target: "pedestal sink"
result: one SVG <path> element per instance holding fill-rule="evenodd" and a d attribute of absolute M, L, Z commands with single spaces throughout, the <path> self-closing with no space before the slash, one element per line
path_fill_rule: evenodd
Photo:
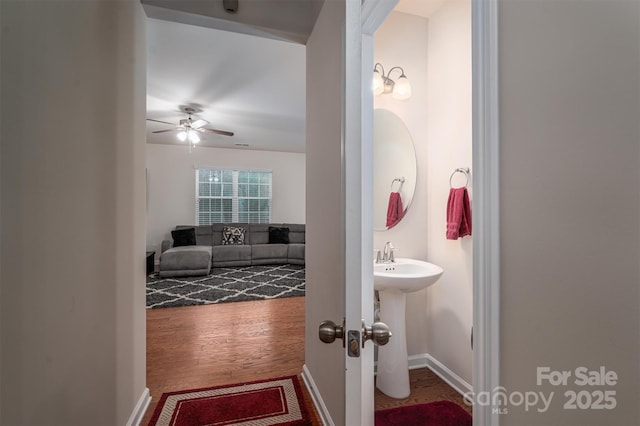
<path fill-rule="evenodd" d="M 399 258 L 391 263 L 374 263 L 374 288 L 379 291 L 380 303 L 380 320 L 388 325 L 393 334 L 388 344 L 378 348 L 377 374 L 376 385 L 382 392 L 393 398 L 402 399 L 408 397 L 410 393 L 405 324 L 406 294 L 424 289 L 436 282 L 443 273 L 443 268 L 428 262 L 406 258 Z"/>

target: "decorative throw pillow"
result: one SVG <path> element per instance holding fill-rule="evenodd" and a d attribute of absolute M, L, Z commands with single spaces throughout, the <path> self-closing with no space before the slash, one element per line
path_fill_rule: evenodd
<path fill-rule="evenodd" d="M 173 247 L 187 246 L 192 245 L 196 245 L 195 228 L 184 228 L 186 229 L 173 230 L 171 233 L 173 240 Z"/>
<path fill-rule="evenodd" d="M 269 244 L 289 244 L 289 228 L 285 227 L 275 227 L 269 226 Z"/>
<path fill-rule="evenodd" d="M 243 245 L 245 237 L 245 229 L 238 227 L 230 227 L 224 226 L 222 233 L 222 245 Z"/>

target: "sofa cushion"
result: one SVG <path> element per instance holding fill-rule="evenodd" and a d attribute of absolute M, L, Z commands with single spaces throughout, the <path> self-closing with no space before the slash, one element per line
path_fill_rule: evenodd
<path fill-rule="evenodd" d="M 160 259 L 160 275 L 165 276 L 162 272 L 169 271 L 191 271 L 189 270 L 200 271 L 206 268 L 208 274 L 211 263 L 212 246 L 207 246 L 192 245 L 186 246 L 174 247 L 161 254 Z"/>
<path fill-rule="evenodd" d="M 268 230 L 269 236 L 269 244 L 289 244 L 289 228 L 283 227 L 277 227 L 269 226 Z"/>
<path fill-rule="evenodd" d="M 288 244 L 254 244 L 252 247 L 252 265 L 277 264 L 282 264 L 287 263 Z"/>
<path fill-rule="evenodd" d="M 292 243 L 288 245 L 288 251 L 287 255 L 288 259 L 291 263 L 299 263 L 297 262 L 292 262 L 295 260 L 304 262 L 305 258 L 305 244 L 300 244 Z"/>
<path fill-rule="evenodd" d="M 281 226 L 285 226 L 289 228 L 289 243 L 305 244 L 305 224 L 284 224 Z"/>
<path fill-rule="evenodd" d="M 175 227 L 175 230 L 188 229 L 190 228 L 195 229 L 195 244 L 198 245 L 208 246 L 213 245 L 212 236 L 212 229 L 211 225 L 179 225 Z"/>
<path fill-rule="evenodd" d="M 171 231 L 171 233 L 173 240 L 173 247 L 192 246 L 196 245 L 196 239 L 195 228 L 190 228 L 178 229 Z"/>
<path fill-rule="evenodd" d="M 212 247 L 212 260 L 214 266 L 247 266 L 251 265 L 252 251 L 252 246 L 248 245 L 221 245 Z"/>
<path fill-rule="evenodd" d="M 222 233 L 222 245 L 244 245 L 245 237 L 245 228 L 228 226 L 224 226 Z"/>
<path fill-rule="evenodd" d="M 195 227 L 196 239 L 196 245 L 203 245 L 212 246 L 212 230 L 211 225 L 200 225 Z"/>
<path fill-rule="evenodd" d="M 222 234 L 223 228 L 227 225 L 220 223 L 215 223 L 211 225 L 212 229 L 212 245 L 214 246 L 223 244 L 222 243 Z"/>
<path fill-rule="evenodd" d="M 252 259 L 264 259 L 268 258 L 281 259 L 285 259 L 286 261 L 288 250 L 288 244 L 253 244 L 252 247 Z"/>
<path fill-rule="evenodd" d="M 250 227 L 251 239 L 251 244 L 269 244 L 269 224 L 252 224 L 248 227 Z M 278 226 L 272 224 L 270 226 Z"/>

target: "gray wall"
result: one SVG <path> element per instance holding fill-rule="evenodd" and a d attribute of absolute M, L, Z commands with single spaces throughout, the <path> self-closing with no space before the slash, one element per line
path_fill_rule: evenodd
<path fill-rule="evenodd" d="M 504 425 L 640 425 L 639 404 L 640 237 L 638 221 L 640 217 L 640 125 L 640 1 L 501 1 L 500 8 L 501 209 L 501 383 L 509 391 L 556 392 L 548 413 L 511 406 L 502 420 Z M 546 366 L 556 370 L 574 370 L 578 367 L 613 370 L 620 377 L 616 386 L 592 387 L 574 385 L 574 374 L 565 386 L 536 386 L 536 368 Z M 613 410 L 564 410 L 565 391 L 615 390 L 618 406 Z"/>
<path fill-rule="evenodd" d="M 2 242 L 0 256 L 1 314 L 0 423 L 4 425 L 124 425 L 145 388 L 144 215 L 145 18 L 141 6 L 134 2 L 4 2 L 0 3 L 2 31 L 1 50 L 1 220 Z"/>

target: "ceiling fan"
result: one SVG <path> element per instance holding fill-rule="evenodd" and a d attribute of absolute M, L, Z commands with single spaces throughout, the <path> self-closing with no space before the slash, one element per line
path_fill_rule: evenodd
<path fill-rule="evenodd" d="M 200 142 L 200 138 L 199 133 L 212 133 L 227 136 L 234 136 L 233 132 L 215 129 L 205 128 L 204 126 L 210 122 L 202 119 L 193 120 L 192 116 L 196 111 L 192 108 L 188 107 L 184 108 L 184 112 L 188 114 L 188 118 L 180 120 L 179 124 L 170 123 L 164 121 L 147 118 L 147 120 L 175 126 L 175 129 L 170 129 L 154 131 L 151 133 L 178 132 L 177 136 L 180 141 L 189 141 L 191 146 Z"/>

